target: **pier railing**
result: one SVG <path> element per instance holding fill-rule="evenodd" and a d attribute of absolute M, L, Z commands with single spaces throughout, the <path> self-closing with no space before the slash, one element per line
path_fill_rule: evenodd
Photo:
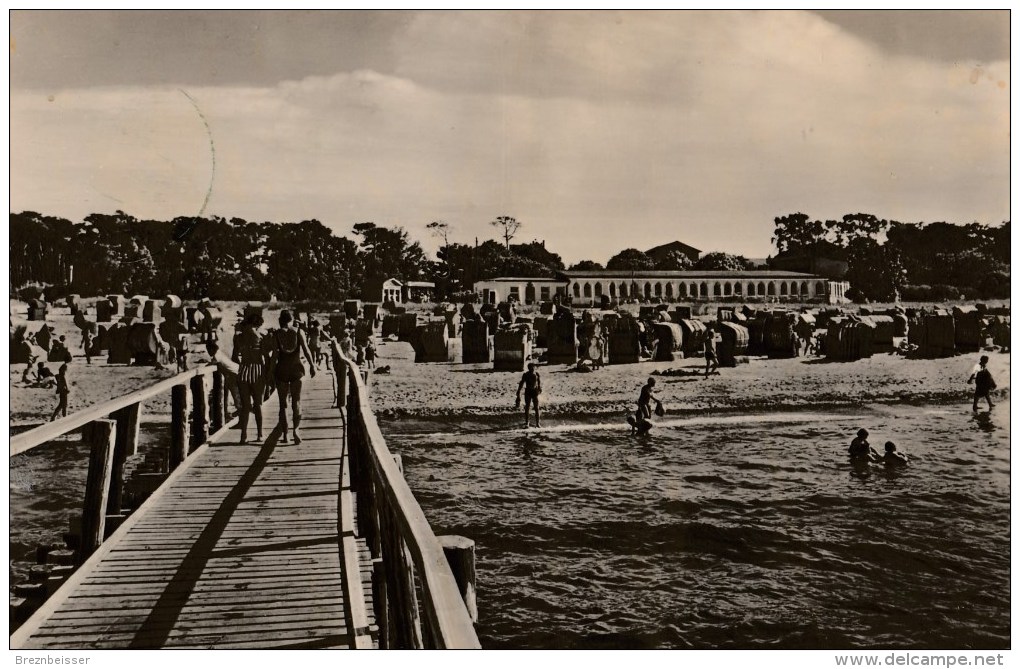
<path fill-rule="evenodd" d="M 345 406 L 348 455 L 351 465 L 350 487 L 356 502 L 359 535 L 365 539 L 372 557 L 374 573 L 372 598 L 380 648 L 481 648 L 465 598 L 473 603 L 473 581 L 463 594 L 444 551 L 444 546 L 434 533 L 403 475 L 400 463 L 389 450 L 369 405 L 366 386 L 358 367 L 341 353 L 334 342 L 331 348 L 337 383 L 338 406 Z"/>
<path fill-rule="evenodd" d="M 124 467 L 127 458 L 138 453 L 139 428 L 143 402 L 168 392 L 171 394 L 171 432 L 165 470 L 157 475 L 168 475 L 188 457 L 189 453 L 208 441 L 211 434 L 226 427 L 226 394 L 223 375 L 215 365 L 204 365 L 154 384 L 27 431 L 10 438 L 10 457 L 29 451 L 81 428 L 83 439 L 91 443 L 91 447 L 79 542 L 74 561 L 78 566 L 86 561 L 123 519 Z"/>

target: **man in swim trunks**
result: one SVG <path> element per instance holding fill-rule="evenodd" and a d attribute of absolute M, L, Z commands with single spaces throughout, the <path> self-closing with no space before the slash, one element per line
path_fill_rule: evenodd
<path fill-rule="evenodd" d="M 520 407 L 522 389 L 524 390 L 525 406 L 524 405 L 525 421 L 525 428 L 530 427 L 529 409 L 533 403 L 536 420 L 536 427 L 541 427 L 540 421 L 539 396 L 542 392 L 540 376 L 534 363 L 528 363 L 528 371 L 523 374 L 517 390 L 516 403 L 516 408 Z"/>

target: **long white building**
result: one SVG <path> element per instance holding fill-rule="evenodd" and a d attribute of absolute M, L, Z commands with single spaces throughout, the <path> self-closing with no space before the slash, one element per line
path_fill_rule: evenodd
<path fill-rule="evenodd" d="M 476 282 L 474 288 L 484 302 L 495 303 L 513 297 L 525 304 L 549 300 L 556 294 L 571 298 L 574 303 L 595 303 L 606 295 L 612 300 L 629 300 L 667 302 L 673 301 L 714 300 L 736 297 L 750 301 L 846 303 L 849 284 L 844 281 L 834 281 L 821 276 L 798 272 L 765 270 L 723 271 L 679 271 L 657 270 L 633 271 L 591 270 L 561 272 L 556 279 L 505 277 Z"/>

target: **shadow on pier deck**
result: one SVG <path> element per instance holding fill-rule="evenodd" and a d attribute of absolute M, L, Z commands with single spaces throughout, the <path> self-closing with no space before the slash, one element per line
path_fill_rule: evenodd
<path fill-rule="evenodd" d="M 279 430 L 268 431 L 262 443 L 238 444 L 239 433 L 222 420 L 222 391 L 210 403 L 216 431 L 179 462 L 166 481 L 95 550 L 41 608 L 10 637 L 12 649 L 173 648 L 479 648 L 467 606 L 443 551 L 383 441 L 367 403 L 365 387 L 356 368 L 334 350 L 333 372 L 306 381 L 301 443 L 281 443 Z M 268 425 L 274 422 L 276 399 L 264 405 Z M 27 432 L 11 450 L 31 448 L 32 435 Z M 118 430 L 106 427 L 111 446 Z"/>

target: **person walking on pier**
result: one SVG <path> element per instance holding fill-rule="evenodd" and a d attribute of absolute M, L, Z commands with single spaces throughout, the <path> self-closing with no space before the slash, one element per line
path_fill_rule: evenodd
<path fill-rule="evenodd" d="M 263 319 L 259 314 L 253 313 L 245 317 L 239 330 L 234 336 L 232 361 L 238 364 L 237 384 L 240 397 L 239 415 L 240 437 L 240 444 L 247 444 L 247 431 L 249 416 L 254 413 L 257 432 L 257 440 L 261 441 L 263 437 L 263 419 L 261 407 L 265 388 L 265 362 L 262 347 L 262 337 L 257 329 L 263 325 Z"/>
<path fill-rule="evenodd" d="M 309 348 L 312 354 L 312 364 L 317 366 L 321 363 L 322 355 L 320 345 L 320 325 L 318 321 L 309 317 L 309 322 L 307 330 L 308 336 L 308 342 Z"/>
<path fill-rule="evenodd" d="M 316 369 L 303 334 L 293 327 L 293 317 L 288 309 L 280 312 L 280 329 L 273 333 L 273 354 L 275 362 L 275 378 L 279 400 L 279 426 L 282 430 L 281 443 L 287 443 L 287 434 L 288 426 L 286 409 L 289 397 L 291 403 L 294 427 L 293 431 L 294 443 L 301 443 L 300 433 L 302 379 L 306 373 L 301 360 L 302 352 L 310 364 L 310 375 L 314 378 Z"/>

